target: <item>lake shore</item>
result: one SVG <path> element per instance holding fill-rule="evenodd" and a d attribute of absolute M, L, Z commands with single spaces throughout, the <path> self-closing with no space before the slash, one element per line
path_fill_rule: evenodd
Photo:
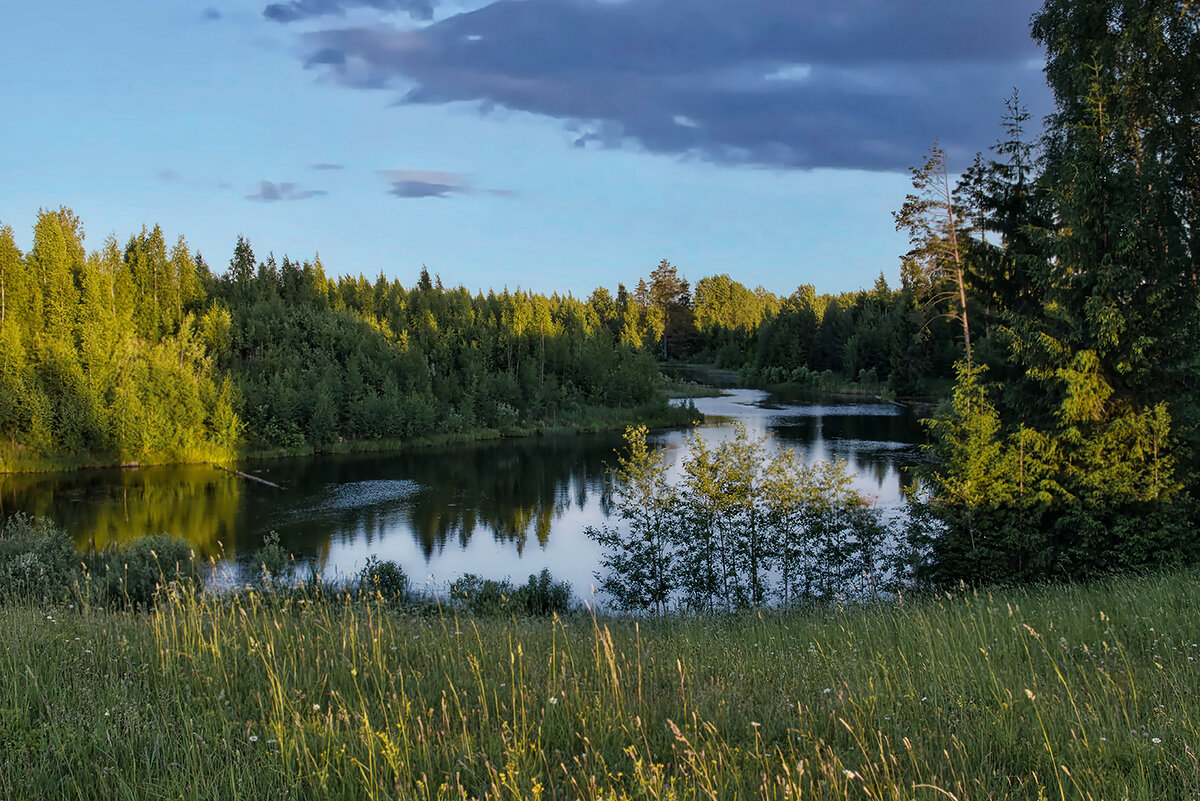
<path fill-rule="evenodd" d="M 695 424 L 686 411 L 672 404 L 656 410 L 595 407 L 582 410 L 577 420 L 554 423 L 541 422 L 494 428 L 477 428 L 454 432 L 435 433 L 409 438 L 347 439 L 316 446 L 307 444 L 295 446 L 243 446 L 235 455 L 202 453 L 156 460 L 126 462 L 117 458 L 87 454 L 61 455 L 25 455 L 25 449 L 0 448 L 0 475 L 67 472 L 96 469 L 150 467 L 193 464 L 230 465 L 327 454 L 374 453 L 399 452 L 494 440 L 598 433 L 622 430 L 628 426 L 641 424 L 657 430 L 686 427 Z"/>

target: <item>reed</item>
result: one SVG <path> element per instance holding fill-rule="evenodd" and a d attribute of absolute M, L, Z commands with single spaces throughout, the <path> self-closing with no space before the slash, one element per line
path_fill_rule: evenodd
<path fill-rule="evenodd" d="M 578 614 L 548 619 L 467 617 L 448 609 L 419 612 L 383 599 L 298 592 L 209 594 L 181 584 L 167 589 L 149 613 L 80 604 L 0 606 L 0 796 L 7 798 L 584 799 L 778 798 L 783 799 L 1162 799 L 1200 796 L 1200 573 L 1193 571 L 993 594 L 970 592 L 860 606 L 828 606 L 717 617 L 628 620 Z"/>

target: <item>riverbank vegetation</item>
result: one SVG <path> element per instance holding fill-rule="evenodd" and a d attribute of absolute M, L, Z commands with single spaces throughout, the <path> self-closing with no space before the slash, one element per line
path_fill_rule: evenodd
<path fill-rule="evenodd" d="M 768 455 L 764 439 L 751 437 L 739 422 L 734 438 L 711 446 L 698 433 L 690 436 L 679 482 L 672 482 L 660 452 L 647 447 L 645 427 L 626 431 L 626 447 L 613 470 L 612 506 L 618 524 L 587 528 L 587 534 L 605 549 L 596 579 L 618 609 L 630 612 L 662 614 L 672 609 L 706 613 L 840 599 L 866 600 L 897 589 L 907 576 L 881 511 L 851 487 L 852 480 L 844 462 L 805 463 L 790 447 Z"/>
<path fill-rule="evenodd" d="M 0 613 L 0 772 L 0 793 L 6 798 L 152 798 L 678 798 L 1186 798 L 1200 792 L 1200 672 L 1192 622 L 1200 617 L 1200 578 L 1193 570 L 1075 585 L 990 593 L 967 591 L 865 604 L 803 606 L 750 613 L 645 620 L 609 619 L 579 612 L 538 619 L 512 607 L 448 605 L 400 604 L 406 583 L 389 563 L 367 565 L 365 593 L 276 586 L 266 573 L 248 589 L 217 594 L 201 591 L 190 577 L 187 558 L 147 548 L 157 579 L 146 604 L 86 593 L 8 592 Z M 460 586 L 465 598 L 505 598 L 471 579 Z M 286 552 L 269 542 L 261 563 L 285 566 Z M 525 592 L 541 592 L 533 576 Z"/>

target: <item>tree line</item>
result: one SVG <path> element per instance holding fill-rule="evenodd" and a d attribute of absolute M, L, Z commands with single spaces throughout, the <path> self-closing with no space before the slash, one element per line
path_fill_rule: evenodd
<path fill-rule="evenodd" d="M 885 378 L 894 387 L 914 387 L 949 372 L 948 397 L 928 422 L 933 459 L 909 504 L 910 522 L 901 536 L 908 580 L 935 586 L 1058 580 L 1200 560 L 1195 496 L 1200 453 L 1200 6 L 1178 0 L 1048 0 L 1032 20 L 1032 34 L 1047 52 L 1045 74 L 1056 104 L 1039 135 L 1030 131 L 1030 116 L 1015 92 L 1007 101 L 997 143 L 955 179 L 937 143 L 913 173 L 913 191 L 895 214 L 896 227 L 911 236 L 898 293 L 883 284 L 848 298 L 819 298 L 807 287 L 783 302 L 722 277 L 700 281 L 693 304 L 675 303 L 675 315 L 695 323 L 694 345 L 762 380 L 809 380 L 815 368 Z M 600 533 L 608 551 L 608 590 L 626 607 L 664 602 L 666 588 L 688 588 L 695 572 L 661 573 L 704 536 L 691 532 L 684 545 L 654 533 L 649 500 L 631 505 L 629 533 Z M 723 571 L 740 571 L 734 596 L 718 595 L 725 603 L 759 603 L 755 560 L 783 557 L 787 539 L 758 549 L 755 516 L 744 514 Z M 641 453 L 635 442 L 615 478 L 622 492 L 645 492 Z M 712 296 L 727 299 L 737 315 L 724 317 L 705 307 Z M 685 490 L 681 508 L 703 508 L 704 492 Z M 726 489 L 746 482 L 726 476 Z"/>
<path fill-rule="evenodd" d="M 695 288 L 665 259 L 632 290 L 598 288 L 586 299 L 516 290 L 484 293 L 445 287 L 424 269 L 410 288 L 384 277 L 327 276 L 321 260 L 258 259 L 248 239 L 239 236 L 226 269 L 218 273 L 180 235 L 170 247 L 161 227 L 144 228 L 121 245 L 112 234 L 90 255 L 85 249 L 83 222 L 67 208 L 39 211 L 29 252 L 22 253 L 9 226 L 0 227 L 0 469 L 230 459 L 243 448 L 321 449 L 341 440 L 403 439 L 421 435 L 550 426 L 609 425 L 634 420 L 683 420 L 665 404 L 658 362 L 690 358 L 738 369 L 752 382 L 802 381 L 835 374 L 919 389 L 936 364 L 948 376 L 953 359 L 951 338 L 924 357 L 898 331 L 934 344 L 931 328 L 902 322 L 913 315 L 911 292 L 890 290 L 882 278 L 872 291 L 819 297 L 810 286 L 783 300 L 760 288 L 751 292 L 725 274 L 702 279 Z M 894 376 L 907 369 L 908 385 Z"/>

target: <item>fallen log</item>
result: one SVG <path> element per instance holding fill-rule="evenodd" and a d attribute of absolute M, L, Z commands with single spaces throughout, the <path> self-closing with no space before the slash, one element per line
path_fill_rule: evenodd
<path fill-rule="evenodd" d="M 218 469 L 247 480 L 257 482 L 278 489 L 286 489 L 277 484 L 259 477 L 218 465 L 213 465 Z"/>

